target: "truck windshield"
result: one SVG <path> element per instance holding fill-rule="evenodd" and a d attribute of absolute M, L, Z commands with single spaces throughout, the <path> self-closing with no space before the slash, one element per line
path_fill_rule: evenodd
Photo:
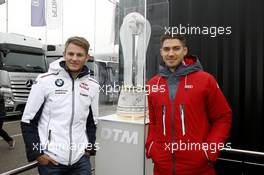
<path fill-rule="evenodd" d="M 46 67 L 45 58 L 43 54 L 24 53 L 14 52 L 9 52 L 2 60 L 3 68 L 4 70 L 12 72 L 31 72 L 42 73 L 46 72 Z"/>
<path fill-rule="evenodd" d="M 107 84 L 113 84 L 114 82 L 117 83 L 118 81 L 118 63 L 113 62 L 101 61 L 96 61 L 97 66 L 98 64 L 99 78 L 99 83 L 102 84 L 106 85 Z"/>
<path fill-rule="evenodd" d="M 48 65 L 58 59 L 62 57 L 63 56 L 46 56 L 46 58 Z"/>
<path fill-rule="evenodd" d="M 110 72 L 109 71 L 110 75 L 111 78 L 110 78 L 112 82 L 118 82 L 119 69 L 118 65 L 119 67 L 118 63 L 114 62 L 108 62 L 108 66 L 107 66 Z"/>

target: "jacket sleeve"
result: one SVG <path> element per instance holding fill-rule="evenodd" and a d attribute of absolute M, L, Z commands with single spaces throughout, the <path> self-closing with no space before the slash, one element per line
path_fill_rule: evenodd
<path fill-rule="evenodd" d="M 37 78 L 37 80 L 34 85 L 33 85 L 29 95 L 25 109 L 22 117 L 21 124 L 22 135 L 24 140 L 26 149 L 26 153 L 28 161 L 32 161 L 36 160 L 36 158 L 42 154 L 43 154 L 41 147 L 41 145 L 38 130 L 38 122 L 42 113 L 42 112 L 44 105 L 44 95 L 43 88 L 41 84 L 38 80 L 40 78 Z"/>
<path fill-rule="evenodd" d="M 86 130 L 90 146 L 91 144 L 92 146 L 92 147 L 88 149 L 86 149 L 92 156 L 96 154 L 96 148 L 95 144 L 96 138 L 96 126 L 98 122 L 98 115 L 99 91 L 99 84 L 98 86 L 98 90 L 96 87 L 95 95 L 92 100 L 91 105 L 89 108 L 90 110 L 87 120 L 86 126 Z"/>
<path fill-rule="evenodd" d="M 153 107 L 151 95 L 148 95 L 148 105 L 149 115 L 148 134 L 145 146 L 146 150 L 146 156 L 147 158 L 151 158 L 150 152 L 151 146 L 153 143 L 155 132 L 155 125 L 156 123 L 155 118 L 154 107 Z"/>
<path fill-rule="evenodd" d="M 213 163 L 217 159 L 220 153 L 221 147 L 222 149 L 229 135 L 230 130 L 232 121 L 232 112 L 230 107 L 229 106 L 227 101 L 219 87 L 216 81 L 213 77 L 210 77 L 209 82 L 208 90 L 208 94 L 206 103 L 207 107 L 207 112 L 209 116 L 209 119 L 211 124 L 210 131 L 207 137 L 207 143 L 211 146 L 208 148 L 210 148 L 207 152 L 209 158 Z"/>

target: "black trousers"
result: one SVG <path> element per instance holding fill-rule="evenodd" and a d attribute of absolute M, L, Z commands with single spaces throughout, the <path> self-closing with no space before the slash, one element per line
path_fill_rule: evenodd
<path fill-rule="evenodd" d="M 0 119 L 0 136 L 4 138 L 3 139 L 7 142 L 14 140 L 8 135 L 8 133 L 4 130 L 2 129 L 3 125 L 3 120 Z"/>

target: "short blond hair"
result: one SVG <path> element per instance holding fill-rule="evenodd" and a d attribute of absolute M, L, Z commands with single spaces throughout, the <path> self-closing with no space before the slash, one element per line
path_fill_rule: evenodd
<path fill-rule="evenodd" d="M 67 42 L 66 40 L 65 46 L 64 53 L 66 52 L 67 48 L 69 45 L 71 43 L 81 47 L 85 50 L 85 51 L 87 55 L 90 47 L 90 46 L 89 42 L 83 37 L 75 36 L 68 38 Z"/>

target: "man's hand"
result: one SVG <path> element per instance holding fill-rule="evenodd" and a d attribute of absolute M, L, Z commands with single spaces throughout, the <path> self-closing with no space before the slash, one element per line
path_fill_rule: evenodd
<path fill-rule="evenodd" d="M 58 162 L 57 162 L 51 158 L 46 154 L 44 154 L 38 157 L 36 158 L 38 159 L 36 159 L 39 164 L 42 165 L 46 165 L 50 162 L 55 165 L 58 165 Z"/>
<path fill-rule="evenodd" d="M 90 156 L 90 152 L 89 151 L 85 151 L 85 155 Z"/>

